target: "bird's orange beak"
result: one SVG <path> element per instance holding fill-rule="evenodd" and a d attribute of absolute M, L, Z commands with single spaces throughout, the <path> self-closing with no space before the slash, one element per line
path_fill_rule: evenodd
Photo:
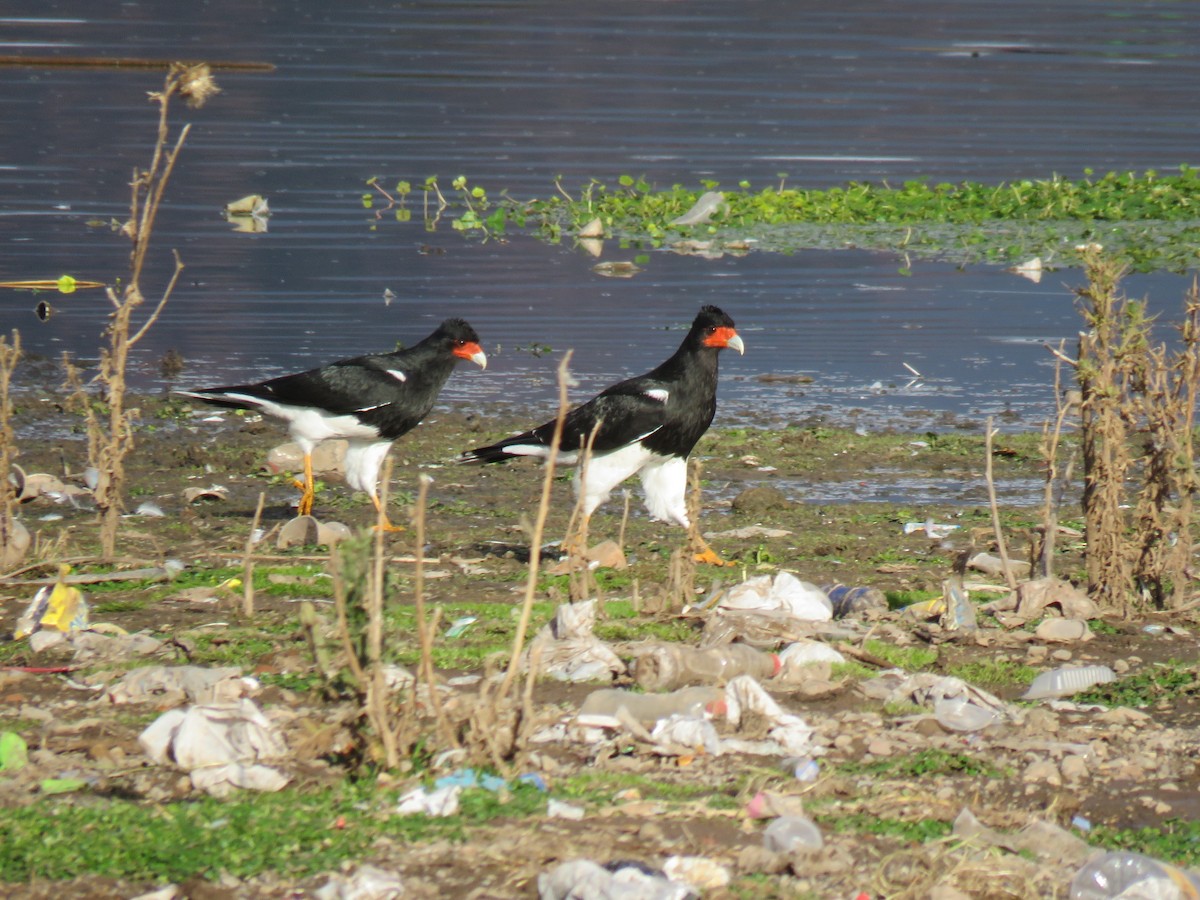
<path fill-rule="evenodd" d="M 744 343 L 733 327 L 717 327 L 713 334 L 704 339 L 704 344 L 709 347 L 734 349 L 740 354 L 744 354 Z"/>
<path fill-rule="evenodd" d="M 453 355 L 470 361 L 485 369 L 487 365 L 487 357 L 478 343 L 472 342 L 467 342 L 453 350 Z"/>

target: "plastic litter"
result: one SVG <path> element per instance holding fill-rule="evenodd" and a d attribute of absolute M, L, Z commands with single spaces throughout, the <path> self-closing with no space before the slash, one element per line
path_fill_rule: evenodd
<path fill-rule="evenodd" d="M 691 716 L 718 715 L 725 713 L 725 695 L 721 689 L 707 686 L 687 687 L 667 694 L 643 694 L 621 689 L 603 689 L 594 691 L 584 700 L 579 712 L 579 718 L 596 717 L 616 717 L 620 711 L 624 710 L 637 721 L 648 727 L 673 715 Z"/>
<path fill-rule="evenodd" d="M 188 773 L 195 787 L 219 797 L 227 796 L 237 787 L 265 791 L 278 791 L 288 783 L 289 777 L 259 761 L 282 757 L 287 749 L 277 731 L 253 701 L 244 698 L 234 703 L 196 705 L 186 709 L 173 709 L 163 714 L 139 735 L 138 742 L 147 756 L 160 765 L 172 762 Z"/>
<path fill-rule="evenodd" d="M 911 534 L 922 530 L 927 537 L 933 540 L 943 539 L 961 526 L 954 524 L 935 523 L 930 518 L 922 522 L 906 522 L 902 530 L 906 534 Z"/>
<path fill-rule="evenodd" d="M 663 863 L 663 872 L 671 881 L 684 883 L 700 890 L 714 890 L 728 885 L 732 879 L 729 869 L 705 857 L 693 856 L 670 856 Z"/>
<path fill-rule="evenodd" d="M 948 631 L 964 633 L 977 631 L 977 622 L 975 606 L 970 602 L 968 593 L 962 583 L 962 578 L 956 575 L 943 581 L 943 596 L 946 606 L 940 617 L 941 626 Z"/>
<path fill-rule="evenodd" d="M 560 605 L 556 611 L 554 619 L 539 631 L 525 656 L 524 664 L 527 669 L 536 647 L 540 673 L 561 681 L 577 682 L 595 680 L 611 680 L 613 676 L 626 673 L 625 664 L 612 648 L 594 636 L 593 631 L 596 618 L 595 599 Z"/>
<path fill-rule="evenodd" d="M 994 577 L 1004 577 L 1004 564 L 1001 558 L 992 554 L 984 553 L 978 553 L 970 558 L 967 562 L 967 567 L 977 570 Z M 1019 579 L 1027 577 L 1030 573 L 1031 567 L 1030 562 L 1009 558 L 1009 570 Z"/>
<path fill-rule="evenodd" d="M 706 223 L 719 211 L 726 205 L 724 194 L 718 191 L 709 191 L 702 194 L 688 211 L 670 222 L 671 225 L 687 226 Z"/>
<path fill-rule="evenodd" d="M 766 575 L 756 577 L 731 587 L 719 603 L 720 608 L 739 610 L 783 610 L 798 618 L 810 621 L 830 621 L 833 617 L 833 606 L 828 596 L 816 585 L 799 579 L 787 572 L 782 572 L 773 577 Z"/>
<path fill-rule="evenodd" d="M 559 818 L 569 820 L 578 821 L 583 819 L 586 811 L 581 807 L 572 805 L 556 799 L 552 798 L 548 801 L 547 808 L 547 815 L 551 818 Z"/>
<path fill-rule="evenodd" d="M 886 595 L 879 589 L 865 586 L 853 587 L 838 583 L 833 583 L 820 586 L 832 604 L 833 618 L 838 619 L 861 614 L 871 610 L 887 611 L 888 606 Z"/>
<path fill-rule="evenodd" d="M 398 873 L 385 870 L 369 864 L 362 864 L 352 875 L 332 874 L 328 882 L 313 893 L 316 900 L 399 900 L 404 894 L 403 883 Z"/>
<path fill-rule="evenodd" d="M 254 692 L 258 686 L 254 679 L 244 678 L 237 667 L 207 668 L 197 666 L 150 666 L 131 670 L 107 689 L 107 699 L 114 704 L 153 702 L 162 707 L 178 705 L 185 702 L 198 703 L 224 703 L 233 702 Z"/>
<path fill-rule="evenodd" d="M 758 650 L 745 644 L 732 644 L 701 649 L 681 644 L 659 644 L 639 651 L 636 658 L 635 677 L 638 685 L 647 691 L 665 691 L 693 684 L 723 684 L 733 677 L 745 674 L 762 679 L 771 678 L 779 672 L 782 665 L 778 656 Z"/>
<path fill-rule="evenodd" d="M 1064 667 L 1042 673 L 1035 678 L 1021 699 L 1025 700 L 1058 698 L 1082 692 L 1097 684 L 1109 683 L 1116 680 L 1116 674 L 1110 667 L 1101 665 L 1092 666 Z"/>
<path fill-rule="evenodd" d="M 629 863 L 613 864 L 611 869 L 589 860 L 580 859 L 563 863 L 553 869 L 537 876 L 538 900 L 654 900 L 695 900 L 699 895 L 690 885 L 671 881 L 663 875 L 645 870 L 637 864 Z"/>
<path fill-rule="evenodd" d="M 23 738 L 15 732 L 7 731 L 0 733 L 0 772 L 20 770 L 28 763 L 28 747 Z"/>
<path fill-rule="evenodd" d="M 423 787 L 414 788 L 399 798 L 396 811 L 400 815 L 422 814 L 433 817 L 447 817 L 457 814 L 459 807 L 459 798 L 463 789 L 462 785 L 454 784 L 444 786 L 431 791 Z"/>
<path fill-rule="evenodd" d="M 35 595 L 23 615 L 19 618 L 13 634 L 13 640 L 19 640 L 30 635 L 41 628 L 52 628 L 64 633 L 83 630 L 88 626 L 89 609 L 84 595 L 79 589 L 67 584 L 66 580 L 71 568 L 65 564 L 60 567 L 58 580 L 55 584 L 42 587 Z"/>
<path fill-rule="evenodd" d="M 787 815 L 774 819 L 765 829 L 763 835 L 764 846 L 773 852 L 788 853 L 798 850 L 819 850 L 823 845 L 823 838 L 819 829 L 807 816 L 795 815 Z"/>
<path fill-rule="evenodd" d="M 1117 851 L 1106 853 L 1089 861 L 1080 869 L 1072 880 L 1069 891 L 1069 900 L 1111 900 L 1116 897 L 1140 900 L 1197 900 L 1200 896 L 1200 877 L 1164 862 L 1134 852 Z"/>

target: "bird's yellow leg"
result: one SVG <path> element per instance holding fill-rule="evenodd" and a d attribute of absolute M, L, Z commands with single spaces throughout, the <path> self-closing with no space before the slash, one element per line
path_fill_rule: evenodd
<path fill-rule="evenodd" d="M 375 506 L 378 516 L 376 528 L 385 532 L 401 532 L 406 530 L 404 525 L 391 524 L 386 513 L 382 508 L 381 502 L 377 496 L 372 495 L 371 498 Z"/>
<path fill-rule="evenodd" d="M 302 486 L 302 493 L 298 505 L 298 514 L 304 516 L 311 515 L 315 493 L 311 454 L 307 453 L 304 456 L 304 481 Z"/>
<path fill-rule="evenodd" d="M 698 563 L 720 566 L 731 566 L 735 564 L 725 560 L 715 552 L 700 534 L 698 529 L 691 536 L 689 543 L 696 551 L 693 559 Z"/>

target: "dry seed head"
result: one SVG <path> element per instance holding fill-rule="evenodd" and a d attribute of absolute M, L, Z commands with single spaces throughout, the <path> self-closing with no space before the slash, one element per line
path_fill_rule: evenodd
<path fill-rule="evenodd" d="M 190 66 L 179 64 L 173 67 L 178 75 L 178 91 L 191 108 L 200 108 L 213 96 L 221 91 L 212 76 L 210 67 L 205 63 Z"/>

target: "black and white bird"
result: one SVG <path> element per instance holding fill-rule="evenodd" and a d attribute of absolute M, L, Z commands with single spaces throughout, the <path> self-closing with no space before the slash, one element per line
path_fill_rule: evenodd
<path fill-rule="evenodd" d="M 350 358 L 304 372 L 274 378 L 258 383 L 177 392 L 221 407 L 249 409 L 284 420 L 292 438 L 304 454 L 304 484 L 297 511 L 303 516 L 311 513 L 314 495 L 312 452 L 320 441 L 346 439 L 345 478 L 350 487 L 366 492 L 383 518 L 384 529 L 401 530 L 389 523 L 380 506 L 377 489 L 380 468 L 393 442 L 416 426 L 428 414 L 459 359 L 468 360 L 486 369 L 487 360 L 474 329 L 460 317 L 445 320 L 434 332 L 411 348 Z"/>
<path fill-rule="evenodd" d="M 559 461 L 566 465 L 575 465 L 591 440 L 591 454 L 584 473 L 577 467 L 574 486 L 586 520 L 618 484 L 637 472 L 641 478 L 647 511 L 654 518 L 690 527 L 686 501 L 688 456 L 715 416 L 719 350 L 730 348 L 744 354 L 744 345 L 732 318 L 714 305 L 702 307 L 681 345 L 671 357 L 649 373 L 616 383 L 588 402 L 567 412 L 559 448 Z M 548 457 L 556 423 L 552 421 L 492 445 L 468 451 L 460 458 L 465 462 L 492 463 L 523 457 Z M 709 548 L 700 558 L 708 562 L 721 562 Z"/>

